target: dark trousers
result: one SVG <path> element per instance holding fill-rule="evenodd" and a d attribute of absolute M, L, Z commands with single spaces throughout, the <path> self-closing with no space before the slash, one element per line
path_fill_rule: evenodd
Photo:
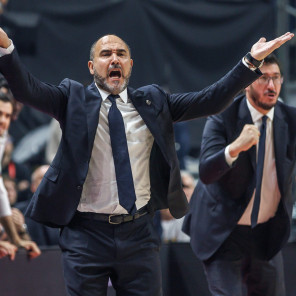
<path fill-rule="evenodd" d="M 281 252 L 276 255 L 272 260 L 266 260 L 265 252 L 267 240 L 268 228 L 268 223 L 264 223 L 253 229 L 248 226 L 237 226 L 228 238 L 211 258 L 203 262 L 206 275 L 210 291 L 215 296 L 285 296 L 283 261 Z"/>
<path fill-rule="evenodd" d="M 69 295 L 74 296 L 103 296 L 107 294 L 108 279 L 110 278 L 118 296 L 158 296 L 162 295 L 161 280 L 161 272 L 159 254 L 159 241 L 158 234 L 153 226 L 151 216 L 148 214 L 133 221 L 124 223 L 117 225 L 113 225 L 105 222 L 83 218 L 75 216 L 71 223 L 62 230 L 60 237 L 60 246 L 62 250 L 62 256 L 65 281 Z"/>

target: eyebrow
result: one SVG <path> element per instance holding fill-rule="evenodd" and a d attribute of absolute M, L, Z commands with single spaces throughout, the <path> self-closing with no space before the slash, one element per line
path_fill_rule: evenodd
<path fill-rule="evenodd" d="M 110 49 L 106 49 L 104 50 L 103 50 L 99 53 L 101 54 L 105 53 L 109 53 L 113 51 Z M 116 52 L 119 53 L 126 53 L 128 52 L 124 49 L 117 49 Z"/>
<path fill-rule="evenodd" d="M 281 73 L 279 72 L 274 72 L 270 74 L 271 75 L 281 75 Z M 268 75 L 269 76 L 269 74 L 265 72 L 266 73 L 262 72 L 262 75 Z"/>

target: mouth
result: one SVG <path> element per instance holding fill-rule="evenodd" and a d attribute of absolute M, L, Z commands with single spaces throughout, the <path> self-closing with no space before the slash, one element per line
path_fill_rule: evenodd
<path fill-rule="evenodd" d="M 111 69 L 109 72 L 109 77 L 113 79 L 120 79 L 122 77 L 122 73 L 120 69 L 116 68 L 117 69 Z"/>
<path fill-rule="evenodd" d="M 268 92 L 267 91 L 266 96 L 270 98 L 275 98 L 276 97 L 276 93 L 274 92 Z"/>

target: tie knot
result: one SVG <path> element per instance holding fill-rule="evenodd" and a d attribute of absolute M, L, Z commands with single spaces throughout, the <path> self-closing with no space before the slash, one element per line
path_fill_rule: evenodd
<path fill-rule="evenodd" d="M 112 95 L 112 94 L 108 96 L 108 98 L 111 102 L 112 104 L 115 103 L 116 103 L 116 99 L 120 97 L 119 95 Z"/>
<path fill-rule="evenodd" d="M 268 118 L 265 114 L 262 118 L 262 124 L 266 124 L 267 118 Z"/>

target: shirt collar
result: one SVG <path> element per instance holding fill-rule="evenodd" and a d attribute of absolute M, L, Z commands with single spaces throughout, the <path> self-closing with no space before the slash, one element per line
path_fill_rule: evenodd
<path fill-rule="evenodd" d="M 110 93 L 105 91 L 98 87 L 96 83 L 95 84 L 101 96 L 103 101 L 105 101 L 108 97 L 110 94 Z M 128 101 L 127 88 L 125 88 L 120 94 L 119 92 L 120 99 L 125 103 L 129 102 Z"/>
<path fill-rule="evenodd" d="M 247 105 L 249 110 L 251 114 L 252 119 L 254 123 L 260 120 L 265 115 L 261 113 L 252 106 L 248 99 L 247 100 Z M 266 115 L 271 121 L 273 121 L 274 115 L 274 107 L 272 107 Z"/>

